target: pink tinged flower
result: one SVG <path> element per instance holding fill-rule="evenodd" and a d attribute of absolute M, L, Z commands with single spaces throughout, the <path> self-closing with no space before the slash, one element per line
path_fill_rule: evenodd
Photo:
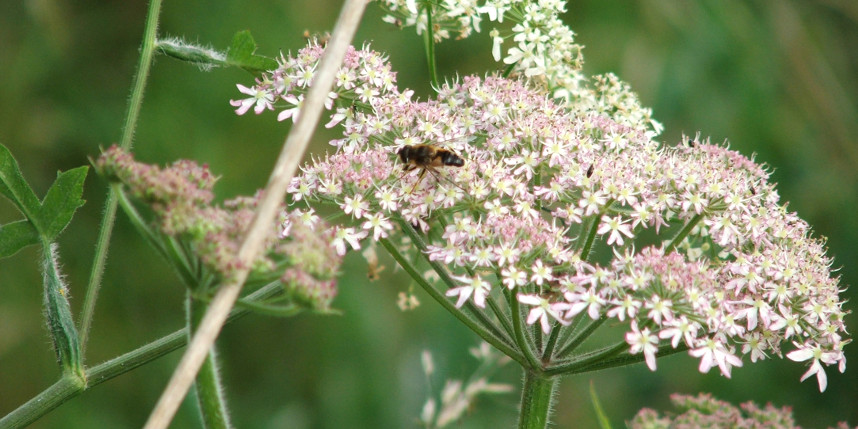
<path fill-rule="evenodd" d="M 485 308 L 485 300 L 490 291 L 490 284 L 484 280 L 478 275 L 472 277 L 464 276 L 455 277 L 453 278 L 466 284 L 463 286 L 456 287 L 448 290 L 445 294 L 447 297 L 458 296 L 456 308 L 461 308 L 468 299 L 473 295 L 474 304 L 478 307 Z"/>
<path fill-rule="evenodd" d="M 750 358 L 753 363 L 757 362 L 759 360 L 763 360 L 768 358 L 765 352 L 766 342 L 761 334 L 757 332 L 753 332 L 746 337 L 746 341 L 742 347 L 742 354 L 750 354 Z"/>
<path fill-rule="evenodd" d="M 505 204 L 504 205 L 499 198 L 484 202 L 484 207 L 490 214 L 498 216 L 504 215 L 510 213 L 508 208 Z"/>
<path fill-rule="evenodd" d="M 672 348 L 677 348 L 680 340 L 684 339 L 685 343 L 689 345 L 693 344 L 694 338 L 696 337 L 698 329 L 698 325 L 690 322 L 685 315 L 675 318 L 665 323 L 665 327 L 659 332 L 659 338 L 664 339 L 670 339 Z"/>
<path fill-rule="evenodd" d="M 717 365 L 725 377 L 730 378 L 732 366 L 741 367 L 743 362 L 725 346 L 725 340 L 721 334 L 714 337 L 706 338 L 697 341 L 696 348 L 690 349 L 689 354 L 695 357 L 701 358 L 699 369 L 701 373 L 707 373 L 713 367 Z"/>
<path fill-rule="evenodd" d="M 397 210 L 398 206 L 398 201 L 400 197 L 394 192 L 389 188 L 382 188 L 375 192 L 374 196 L 375 196 L 381 208 L 389 212 Z"/>
<path fill-rule="evenodd" d="M 606 303 L 605 299 L 599 295 L 594 287 L 587 289 L 579 289 L 575 291 L 569 291 L 564 293 L 564 297 L 571 305 L 566 315 L 567 318 L 571 318 L 583 311 L 586 307 L 589 317 L 593 320 L 599 319 L 601 309 Z"/>
<path fill-rule="evenodd" d="M 495 258 L 494 254 L 489 247 L 481 247 L 474 250 L 469 256 L 469 260 L 473 263 L 474 267 L 486 267 L 490 266 L 492 262 Z"/>
<path fill-rule="evenodd" d="M 390 221 L 386 217 L 379 213 L 377 213 L 366 216 L 366 220 L 362 225 L 363 230 L 372 230 L 373 240 L 378 241 L 380 238 L 384 238 L 388 236 L 388 232 L 394 228 Z"/>
<path fill-rule="evenodd" d="M 621 247 L 624 243 L 623 235 L 629 238 L 633 237 L 630 226 L 622 221 L 621 216 L 611 217 L 604 215 L 601 220 L 602 221 L 597 232 L 598 234 L 603 235 L 610 232 L 607 242 L 608 245 L 615 243 Z"/>
<path fill-rule="evenodd" d="M 238 109 L 234 111 L 239 115 L 243 115 L 249 110 L 251 106 L 254 106 L 254 113 L 259 114 L 266 110 L 273 110 L 273 97 L 272 93 L 266 90 L 261 90 L 256 86 L 249 88 L 240 84 L 236 84 L 237 87 L 241 93 L 248 95 L 251 97 L 240 100 L 230 100 L 230 104 Z"/>
<path fill-rule="evenodd" d="M 600 191 L 593 193 L 589 191 L 582 191 L 582 197 L 579 201 L 578 206 L 585 210 L 583 215 L 589 216 L 599 212 L 601 207 L 606 204 L 607 200 L 606 196 Z"/>
<path fill-rule="evenodd" d="M 510 265 L 508 268 L 504 268 L 501 272 L 502 276 L 502 282 L 508 289 L 512 289 L 518 286 L 522 286 L 526 284 L 527 280 L 527 272 L 520 270 L 514 265 Z"/>
<path fill-rule="evenodd" d="M 788 359 L 798 362 L 802 362 L 813 358 L 813 360 L 809 369 L 801 378 L 802 382 L 811 376 L 816 374 L 820 392 L 826 391 L 827 383 L 827 378 L 823 368 L 820 362 L 830 365 L 839 361 L 841 352 L 835 351 L 825 351 L 821 349 L 819 345 L 810 346 L 806 344 L 801 345 L 794 342 L 798 349 L 787 354 Z"/>
<path fill-rule="evenodd" d="M 354 218 L 359 219 L 361 218 L 366 210 L 368 210 L 369 206 L 368 202 L 363 200 L 363 196 L 357 194 L 354 198 L 350 197 L 345 197 L 344 202 L 340 206 L 345 214 L 353 214 Z"/>
<path fill-rule="evenodd" d="M 688 211 L 690 207 L 694 206 L 694 212 L 697 214 L 702 214 L 704 206 L 708 204 L 708 201 L 698 192 L 693 193 L 687 190 L 682 197 L 682 201 L 681 206 L 684 211 Z"/>
<path fill-rule="evenodd" d="M 294 107 L 284 110 L 279 113 L 277 117 L 277 121 L 282 121 L 287 119 L 292 118 L 293 122 L 297 121 L 298 115 L 303 102 L 303 94 L 296 96 L 290 94 L 283 98 Z"/>
<path fill-rule="evenodd" d="M 550 281 L 554 279 L 551 268 L 543 264 L 541 260 L 537 259 L 534 263 L 532 269 L 533 273 L 530 280 L 534 283 L 540 286 L 545 282 Z"/>
<path fill-rule="evenodd" d="M 605 314 L 609 317 L 614 317 L 621 321 L 625 320 L 626 316 L 633 318 L 637 315 L 642 303 L 634 298 L 631 294 L 626 294 L 622 301 L 611 302 L 615 305 Z"/>
<path fill-rule="evenodd" d="M 658 350 L 658 337 L 650 332 L 649 328 L 645 328 L 641 331 L 637 326 L 637 322 L 634 319 L 631 323 L 631 332 L 625 333 L 625 340 L 630 346 L 630 354 L 636 354 L 643 352 L 647 366 L 652 371 L 656 371 L 656 354 Z"/>
<path fill-rule="evenodd" d="M 673 319 L 672 304 L 672 300 L 663 300 L 659 295 L 652 295 L 651 299 L 645 303 L 645 308 L 650 310 L 647 315 L 648 318 L 656 322 L 656 324 L 661 325 L 663 320 L 665 321 L 669 321 Z"/>
<path fill-rule="evenodd" d="M 551 303 L 546 299 L 534 294 L 517 294 L 517 300 L 522 304 L 534 306 L 529 313 L 526 322 L 530 326 L 538 320 L 544 333 L 548 334 L 550 330 L 549 317 L 565 325 L 571 323 L 567 320 L 563 319 L 562 314 L 568 305 L 567 303 Z"/>
<path fill-rule="evenodd" d="M 516 247 L 512 247 L 505 243 L 500 246 L 500 247 L 495 249 L 495 258 L 497 261 L 498 265 L 502 267 L 508 264 L 513 264 L 518 261 L 521 251 Z"/>
<path fill-rule="evenodd" d="M 369 234 L 365 231 L 356 232 L 354 228 L 350 227 L 348 228 L 337 228 L 336 230 L 335 237 L 332 244 L 336 249 L 339 255 L 345 255 L 347 250 L 346 243 L 348 243 L 354 250 L 358 250 L 361 248 L 359 242 Z"/>

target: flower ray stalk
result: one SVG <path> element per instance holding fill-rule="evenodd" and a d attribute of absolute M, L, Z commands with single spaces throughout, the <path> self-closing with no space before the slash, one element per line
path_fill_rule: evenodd
<path fill-rule="evenodd" d="M 409 275 L 434 299 L 443 307 L 484 340 L 505 354 L 523 365 L 527 362 L 523 356 L 509 344 L 506 340 L 501 337 L 497 337 L 474 319 L 472 314 L 466 314 L 464 310 L 458 309 L 442 294 L 426 281 L 423 277 L 411 264 L 396 248 L 389 240 L 383 238 L 379 240 L 382 245 Z"/>
<path fill-rule="evenodd" d="M 406 233 L 418 249 L 423 257 L 449 288 L 453 288 L 457 284 L 451 276 L 448 270 L 441 264 L 426 257 L 426 252 L 427 248 L 423 237 L 412 228 L 407 222 L 400 218 L 398 218 L 399 225 Z M 481 324 L 486 329 L 493 335 L 504 341 L 509 345 L 513 344 L 512 337 L 503 334 L 509 330 L 503 330 L 495 323 L 491 320 L 481 311 L 472 304 L 474 303 L 468 303 L 469 308 L 473 310 L 472 314 Z M 491 305 L 492 300 L 488 299 Z"/>
<path fill-rule="evenodd" d="M 542 366 L 541 364 L 535 355 L 530 343 L 528 340 L 524 326 L 524 321 L 521 316 L 521 309 L 518 300 L 513 298 L 510 303 L 510 308 L 513 320 L 513 325 L 515 332 L 516 343 L 524 355 L 527 360 L 529 368 L 534 371 L 540 370 Z"/>
<path fill-rule="evenodd" d="M 545 373 L 549 375 L 571 375 L 624 366 L 643 362 L 645 358 L 642 354 L 637 354 L 623 353 L 615 357 L 606 357 L 616 353 L 615 349 L 620 347 L 619 343 L 613 346 L 607 346 L 601 349 L 591 352 L 586 355 L 578 356 L 570 362 L 561 362 L 553 366 L 546 369 Z M 688 351 L 688 346 L 682 345 L 674 349 L 668 344 L 660 347 L 657 353 L 659 357 L 665 357 L 674 354 Z M 591 357 L 601 353 L 602 357 L 598 360 L 594 358 L 590 364 L 581 366 L 582 358 Z"/>
<path fill-rule="evenodd" d="M 561 348 L 558 354 L 560 356 L 565 356 L 571 353 L 580 345 L 597 329 L 608 319 L 604 317 L 593 321 L 569 339 L 567 344 L 566 342 Z M 578 316 L 583 318 L 585 316 Z"/>

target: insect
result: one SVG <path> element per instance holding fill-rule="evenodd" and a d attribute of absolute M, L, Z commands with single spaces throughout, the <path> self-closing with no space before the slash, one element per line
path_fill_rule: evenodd
<path fill-rule="evenodd" d="M 437 168 L 445 166 L 460 167 L 464 166 L 464 159 L 452 151 L 435 146 L 431 144 L 417 144 L 415 145 L 404 146 L 396 152 L 400 159 L 405 165 L 404 171 L 409 172 L 417 169 L 421 170 L 418 177 L 411 190 L 412 192 L 420 182 L 427 171 L 438 178 Z"/>

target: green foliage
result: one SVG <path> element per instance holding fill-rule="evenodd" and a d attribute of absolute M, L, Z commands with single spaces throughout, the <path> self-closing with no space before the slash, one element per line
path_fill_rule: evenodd
<path fill-rule="evenodd" d="M 227 62 L 228 64 L 240 67 L 252 73 L 257 73 L 277 68 L 277 63 L 271 58 L 254 54 L 257 48 L 256 43 L 249 30 L 245 30 L 236 33 L 233 38 L 231 46 L 227 54 Z"/>
<path fill-rule="evenodd" d="M 15 159 L 5 146 L 0 145 L 0 192 L 14 204 L 26 216 L 26 221 L 19 221 L 0 226 L 0 257 L 10 256 L 29 245 L 38 243 L 40 238 L 45 243 L 53 242 L 69 223 L 76 210 L 85 203 L 81 198 L 83 191 L 83 185 L 88 169 L 85 165 L 65 172 L 58 172 L 56 180 L 51 186 L 44 199 L 40 202 L 22 174 Z"/>
<path fill-rule="evenodd" d="M 166 39 L 158 40 L 156 44 L 157 52 L 177 59 L 195 64 L 205 70 L 215 67 L 238 67 L 256 75 L 268 70 L 277 68 L 277 62 L 272 58 L 255 54 L 257 47 L 256 43 L 249 30 L 245 30 L 235 33 L 230 47 L 225 54 L 219 51 L 204 47 L 195 45 L 179 39 Z"/>

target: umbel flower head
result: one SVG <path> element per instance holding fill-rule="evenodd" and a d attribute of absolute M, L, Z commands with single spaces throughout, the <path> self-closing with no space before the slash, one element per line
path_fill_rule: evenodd
<path fill-rule="evenodd" d="M 791 407 L 787 406 L 778 408 L 769 403 L 762 407 L 750 401 L 743 403 L 738 407 L 727 402 L 716 399 L 709 394 L 700 394 L 696 396 L 677 394 L 672 394 L 671 399 L 672 405 L 681 412 L 667 413 L 661 417 L 657 411 L 650 409 L 641 409 L 627 425 L 631 429 L 698 428 L 702 427 L 713 428 L 769 428 L 796 429 L 801 428 L 795 424 Z M 845 422 L 841 422 L 835 428 L 840 429 L 847 429 L 851 427 Z"/>
<path fill-rule="evenodd" d="M 240 197 L 224 202 L 222 206 L 213 204 L 214 195 L 212 189 L 217 179 L 207 168 L 190 161 L 180 160 L 165 168 L 137 162 L 129 153 L 114 145 L 107 150 L 96 160 L 95 165 L 100 174 L 121 183 L 125 192 L 136 200 L 144 203 L 156 217 L 155 233 L 149 232 L 148 225 L 138 225 L 169 260 L 177 262 L 176 267 L 188 285 L 198 292 L 207 292 L 208 282 L 226 279 L 233 275 L 238 267 L 237 256 L 241 240 L 252 220 L 260 196 Z M 327 310 L 336 294 L 336 276 L 342 257 L 338 255 L 334 246 L 334 230 L 317 221 L 307 222 L 301 211 L 286 211 L 284 206 L 279 223 L 273 225 L 265 244 L 265 251 L 254 261 L 249 282 L 280 281 L 290 298 L 313 309 Z M 193 269 L 197 257 L 206 269 Z M 177 254 L 183 254 L 187 248 L 192 251 L 175 261 Z M 126 203 L 126 209 L 135 214 L 134 208 Z M 136 221 L 138 216 L 132 216 L 132 221 Z"/>
<path fill-rule="evenodd" d="M 339 74 L 346 76 L 385 75 L 391 84 L 377 87 L 371 79 L 351 88 L 337 84 L 331 96 L 332 123 L 343 127 L 343 138 L 331 142 L 337 151 L 307 163 L 290 187 L 292 205 L 305 207 L 313 220 L 315 206 L 338 207 L 347 218 L 337 237 L 340 254 L 368 239 L 388 244 L 407 238 L 414 252 L 393 255 L 410 266 L 429 263 L 442 280 L 431 284 L 463 311 L 479 312 L 478 318 L 516 360 L 552 374 L 590 370 L 595 361 L 573 356 L 580 338 L 563 343 L 561 331 L 585 318 L 593 321 L 586 333 L 611 318 L 628 326 L 620 345 L 587 355 L 613 360 L 622 352 L 642 357 L 653 371 L 659 353 L 678 348 L 699 359 L 702 373 L 716 367 L 729 378 L 733 367 L 778 355 L 811 364 L 804 378 L 816 374 L 821 391 L 826 387 L 824 365 L 846 370 L 842 348 L 847 342 L 838 278 L 832 277 L 822 241 L 811 236 L 808 225 L 782 204 L 765 168 L 739 153 L 696 137 L 688 138 L 675 147 L 665 147 L 653 140 L 654 130 L 648 115 L 606 110 L 588 100 L 552 99 L 546 89 L 519 79 L 466 77 L 438 88 L 436 99 L 415 102 L 410 91 L 399 91 L 387 62 L 347 62 Z M 318 46 L 312 45 L 259 81 L 296 80 L 298 71 L 314 68 Z M 288 104 L 290 95 L 264 83 L 256 88 Z M 539 328 L 522 332 L 516 326 L 521 306 L 526 307 L 526 322 Z M 349 53 L 355 58 L 383 58 L 366 49 Z M 596 83 L 606 91 L 617 90 L 617 85 Z M 355 96 L 373 93 L 354 104 Z"/>

